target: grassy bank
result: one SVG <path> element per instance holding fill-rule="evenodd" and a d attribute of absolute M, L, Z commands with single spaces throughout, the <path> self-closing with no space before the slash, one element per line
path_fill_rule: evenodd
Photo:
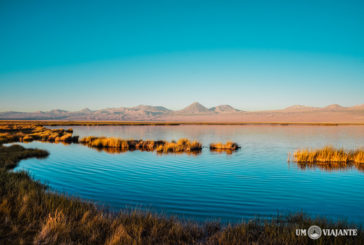
<path fill-rule="evenodd" d="M 0 146 L 0 244 L 136 244 L 317 244 L 364 244 L 363 230 L 359 230 L 359 237 L 321 237 L 316 243 L 305 236 L 296 237 L 295 232 L 296 228 L 307 228 L 313 224 L 327 228 L 353 228 L 353 226 L 342 222 L 333 223 L 319 218 L 313 219 L 301 214 L 274 218 L 268 221 L 255 219 L 248 222 L 230 226 L 223 226 L 218 223 L 207 223 L 203 225 L 183 222 L 172 218 L 164 218 L 146 213 L 132 213 L 122 212 L 118 214 L 109 213 L 98 210 L 95 205 L 61 195 L 48 192 L 46 186 L 32 180 L 27 173 L 23 172 L 16 173 L 7 171 L 15 166 L 22 159 L 33 157 L 45 157 L 47 152 L 34 149 L 26 149 L 20 146 Z"/>
<path fill-rule="evenodd" d="M 322 168 L 329 169 L 336 169 L 349 167 L 354 166 L 361 170 L 364 169 L 364 149 L 359 149 L 352 151 L 347 151 L 343 149 L 337 149 L 330 146 L 326 146 L 320 149 L 305 149 L 297 150 L 293 155 L 293 160 L 303 167 L 317 166 Z"/>
<path fill-rule="evenodd" d="M 0 125 L 0 143 L 25 142 L 30 142 L 35 140 L 39 141 L 48 142 L 52 142 L 59 143 L 57 142 L 72 143 L 78 143 L 78 136 L 73 136 L 73 129 L 49 129 L 42 126 L 30 124 L 10 124 L 8 125 Z"/>

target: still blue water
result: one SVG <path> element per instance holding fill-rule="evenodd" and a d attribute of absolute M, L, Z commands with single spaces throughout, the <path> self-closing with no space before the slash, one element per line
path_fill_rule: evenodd
<path fill-rule="evenodd" d="M 313 216 L 319 215 L 334 219 L 339 218 L 358 223 L 364 223 L 364 172 L 353 168 L 330 171 L 314 168 L 302 170 L 294 163 L 287 163 L 287 154 L 298 148 L 320 147 L 328 144 L 349 149 L 364 147 L 364 127 L 360 126 L 319 127 L 313 126 L 111 126 L 95 127 L 73 127 L 75 135 L 115 136 L 125 138 L 170 140 L 185 137 L 198 140 L 206 146 L 212 142 L 231 140 L 240 144 L 243 149 L 230 155 L 209 152 L 206 147 L 201 154 L 196 156 L 184 154 L 157 155 L 156 153 L 139 151 L 111 154 L 75 144 L 69 145 L 33 142 L 24 146 L 49 150 L 50 154 L 46 159 L 30 159 L 21 161 L 15 171 L 26 170 L 37 180 L 47 184 L 55 191 L 93 201 L 100 205 L 115 210 L 127 208 L 145 210 L 197 221 L 214 220 L 236 222 L 258 216 L 269 217 L 278 213 L 282 214 L 302 211 Z"/>

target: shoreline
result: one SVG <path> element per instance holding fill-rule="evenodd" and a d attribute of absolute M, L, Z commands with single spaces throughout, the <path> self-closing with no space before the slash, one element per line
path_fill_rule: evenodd
<path fill-rule="evenodd" d="M 7 124 L 33 124 L 43 126 L 170 126 L 193 125 L 215 125 L 238 126 L 364 126 L 364 122 L 302 122 L 213 122 L 173 121 L 76 121 L 54 120 L 0 120 L 0 125 Z"/>

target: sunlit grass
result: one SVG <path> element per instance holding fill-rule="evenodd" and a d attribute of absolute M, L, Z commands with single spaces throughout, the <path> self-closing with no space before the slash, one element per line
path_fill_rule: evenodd
<path fill-rule="evenodd" d="M 238 144 L 230 141 L 229 141 L 224 144 L 220 142 L 216 143 L 211 143 L 210 146 L 210 150 L 216 152 L 225 152 L 229 154 L 230 154 L 235 151 L 236 151 L 240 148 L 241 148 Z"/>
<path fill-rule="evenodd" d="M 79 142 L 88 146 L 100 149 L 106 148 L 107 149 L 115 149 L 121 152 L 129 150 L 154 151 L 161 153 L 186 153 L 199 152 L 202 150 L 202 146 L 199 142 L 195 141 L 191 141 L 187 139 L 181 139 L 176 142 L 169 142 L 160 140 L 156 141 L 150 140 L 133 140 L 135 139 L 126 140 L 118 138 L 110 137 L 96 137 L 90 136 L 82 138 Z M 114 152 L 114 150 L 111 151 Z"/>
<path fill-rule="evenodd" d="M 68 142 L 66 143 L 78 142 L 78 136 L 72 136 L 73 130 L 71 129 L 49 129 L 42 126 L 23 124 L 18 125 L 16 124 L 11 124 L 9 125 L 0 125 L 0 143 L 25 142 L 30 142 L 35 140 L 39 141 L 50 142 Z"/>
<path fill-rule="evenodd" d="M 311 150 L 306 149 L 302 150 L 297 150 L 294 154 L 294 160 L 299 163 L 330 163 L 334 162 L 341 163 L 364 163 L 364 150 L 360 149 L 353 151 L 346 151 L 343 149 L 337 149 L 330 146 L 325 146 L 324 148 Z"/>
<path fill-rule="evenodd" d="M 159 153 L 191 153 L 196 154 L 201 152 L 202 148 L 202 144 L 196 141 L 191 141 L 184 138 L 180 139 L 176 142 L 171 142 L 160 140 L 142 140 L 128 139 L 128 140 L 112 137 L 100 137 L 90 136 L 79 139 L 78 136 L 73 136 L 73 129 L 49 129 L 42 126 L 27 124 L 19 124 L 1 125 L 0 123 L 0 143 L 25 142 L 31 142 L 35 140 L 39 141 L 55 143 L 80 143 L 93 148 L 102 149 L 108 152 L 113 153 L 137 150 L 146 151 L 156 151 Z"/>
<path fill-rule="evenodd" d="M 305 149 L 297 150 L 293 155 L 293 160 L 301 166 L 304 167 L 317 166 L 326 169 L 341 169 L 355 165 L 359 169 L 363 169 L 364 165 L 364 150 L 360 149 L 349 151 L 342 149 L 338 149 L 331 146 L 326 146 L 320 149 Z"/>

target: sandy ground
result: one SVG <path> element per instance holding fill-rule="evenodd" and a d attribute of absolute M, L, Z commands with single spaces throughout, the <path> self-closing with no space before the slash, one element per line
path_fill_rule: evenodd
<path fill-rule="evenodd" d="M 165 121 L 210 122 L 320 122 L 343 123 L 347 122 L 360 123 L 364 123 L 364 111 L 349 111 L 327 112 L 320 111 L 304 112 L 282 112 L 266 111 L 264 112 L 247 112 L 229 113 L 213 114 L 169 115 L 162 116 L 158 118 L 158 120 Z"/>

